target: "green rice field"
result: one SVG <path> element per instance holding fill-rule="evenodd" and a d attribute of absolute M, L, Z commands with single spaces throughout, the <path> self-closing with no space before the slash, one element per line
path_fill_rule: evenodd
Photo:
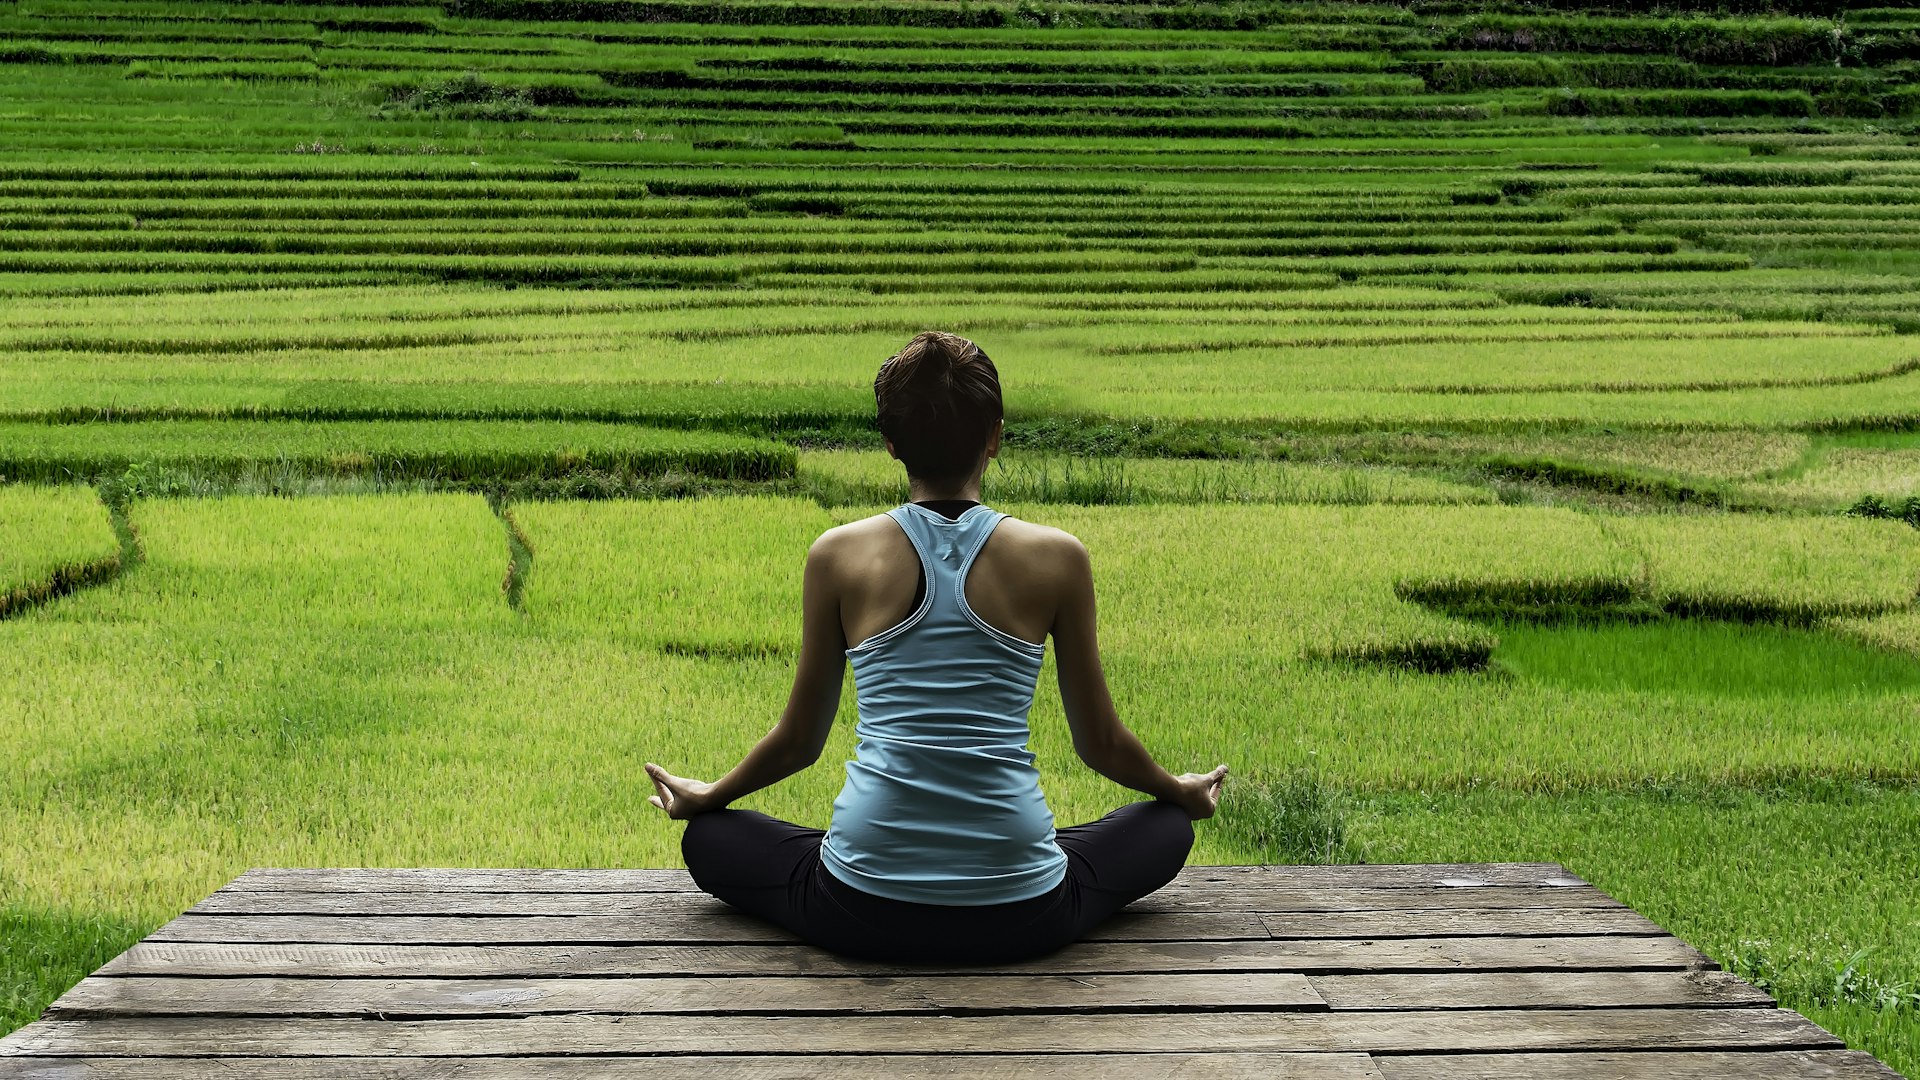
<path fill-rule="evenodd" d="M 800 564 L 815 535 L 907 497 L 872 423 L 874 369 L 922 328 L 966 334 L 993 356 L 1007 387 L 1006 450 L 984 480 L 989 504 L 1080 535 L 1096 563 L 1105 665 L 1121 715 L 1174 772 L 1232 765 L 1220 816 L 1196 829 L 1199 863 L 1558 861 L 1897 1071 L 1920 1073 L 1920 14 L 1823 0 L 1459 4 L 1453 0 L 489 0 L 348 4 L 0 0 L 0 1035 L 28 1022 L 75 981 L 249 866 L 678 866 L 680 828 L 648 806 L 644 760 L 707 779 L 736 762 L 784 702 L 798 643 Z M 1093 819 L 1131 796 L 1076 761 L 1049 669 L 1033 709 L 1033 748 L 1058 821 Z M 853 747 L 851 692 L 821 763 L 741 804 L 822 826 Z"/>

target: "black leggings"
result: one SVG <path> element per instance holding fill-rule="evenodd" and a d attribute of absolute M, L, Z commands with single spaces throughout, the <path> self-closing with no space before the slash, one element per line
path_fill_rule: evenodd
<path fill-rule="evenodd" d="M 682 845 L 684 859 L 699 888 L 734 907 L 788 929 L 807 942 L 850 957 L 894 963 L 979 964 L 1005 963 L 1046 954 L 1082 937 L 1127 904 L 1167 884 L 1181 870 L 1194 838 L 1186 811 L 1168 802 L 1144 801 L 1125 805 L 1097 821 L 1056 830 L 1056 841 L 1068 860 L 1067 875 L 1054 890 L 1033 898 L 1001 904 L 965 906 L 930 905 L 880 897 L 843 883 L 824 867 L 818 854 L 824 833 L 749 810 L 714 810 L 688 819 Z"/>

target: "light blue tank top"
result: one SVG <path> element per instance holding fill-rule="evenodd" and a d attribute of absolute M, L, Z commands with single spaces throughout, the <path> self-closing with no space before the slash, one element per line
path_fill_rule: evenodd
<path fill-rule="evenodd" d="M 1067 859 L 1055 842 L 1054 818 L 1040 789 L 1029 743 L 1028 717 L 1045 649 L 987 625 L 965 604 L 965 576 L 985 542 L 1005 515 L 983 506 L 971 507 L 955 520 L 911 503 L 888 512 L 910 539 L 923 565 L 926 596 L 906 620 L 848 649 L 856 684 L 859 743 L 821 848 L 823 865 L 840 881 L 865 892 L 909 902 L 955 906 L 999 905 L 1048 893 L 1065 877 Z"/>

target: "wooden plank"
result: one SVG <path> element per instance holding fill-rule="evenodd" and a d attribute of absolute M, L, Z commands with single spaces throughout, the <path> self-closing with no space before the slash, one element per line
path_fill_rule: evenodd
<path fill-rule="evenodd" d="M 702 893 L 528 893 L 376 891 L 358 892 L 220 892 L 214 893 L 189 910 L 194 914 L 429 915 L 492 916 L 611 916 L 720 915 L 732 910 L 720 901 Z"/>
<path fill-rule="evenodd" d="M 705 915 L 580 916 L 558 917 L 223 915 L 183 914 L 145 939 L 152 942 L 405 944 L 721 943 L 794 943 L 799 939 L 768 921 L 725 910 Z M 1265 922 L 1255 913 L 1122 914 L 1095 928 L 1085 940 L 1132 941 L 1265 940 L 1269 937 Z"/>
<path fill-rule="evenodd" d="M 1265 1080 L 1382 1080 L 1370 1057 L 1355 1053 L 1213 1053 L 1098 1055 L 1076 1053 L 1037 1055 L 836 1055 L 825 1069 L 820 1058 L 727 1056 L 673 1058 L 669 1063 L 653 1057 L 541 1058 L 519 1057 L 430 1058 L 254 1058 L 245 1062 L 243 1075 L 250 1080 L 575 1080 L 585 1076 L 605 1080 L 791 1080 L 818 1080 L 824 1074 L 839 1080 L 1060 1080 Z M 11 1080 L 193 1080 L 236 1074 L 233 1062 L 206 1058 L 85 1058 L 11 1059 L 5 1074 Z"/>
<path fill-rule="evenodd" d="M 1009 972 L 1039 974 L 1203 972 L 1207 971 L 1386 972 L 1398 971 L 1659 970 L 1714 966 L 1702 954 L 1674 938 L 1632 937 L 1503 938 L 1463 937 L 1371 940 L 1076 943 L 1045 957 L 1005 966 L 949 968 L 876 964 L 843 959 L 810 946 L 627 946 L 244 945 L 140 942 L 99 970 L 104 975 L 374 977 L 510 977 L 659 975 L 858 975 Z"/>
<path fill-rule="evenodd" d="M 1196 885 L 1182 890 L 1164 888 L 1130 905 L 1131 910 L 1247 910 L 1260 912 L 1380 910 L 1539 907 L 1610 907 L 1625 906 L 1592 886 L 1544 887 L 1501 886 L 1481 888 L 1434 887 L 1244 886 Z"/>
<path fill-rule="evenodd" d="M 190 910 L 196 914 L 433 915 L 514 915 L 523 916 L 712 914 L 729 910 L 719 901 L 701 893 L 531 893 L 370 891 L 216 892 Z M 1383 888 L 1249 888 L 1229 890 L 1198 887 L 1182 891 L 1163 889 L 1129 906 L 1131 912 L 1325 912 L 1517 908 L 1624 909 L 1618 902 L 1592 887 L 1451 889 Z"/>
<path fill-rule="evenodd" d="M 1082 941 L 1147 941 L 1262 940 L 1270 937 L 1265 922 L 1256 912 L 1212 911 L 1152 912 L 1126 909 L 1089 931 Z"/>
<path fill-rule="evenodd" d="M 542 1016 L 511 1020 L 389 1021 L 351 1019 L 139 1018 L 35 1022 L 0 1044 L 5 1053 L 47 1056 L 475 1056 L 570 1054 L 694 1054 L 1218 1052 L 1276 1051 L 1410 1053 L 1761 1048 L 1840 1049 L 1835 1038 L 1791 1011 L 1764 1009 L 1595 1009 L 1344 1012 L 1195 1013 L 1056 1015 L 1039 1022 L 1007 1016 L 835 1016 L 831 1017 L 707 1016 Z"/>
<path fill-rule="evenodd" d="M 1130 1011 L 1325 1009 L 1325 1004 L 1298 973 L 1266 973 L 1233 975 L 925 976 L 826 979 L 766 978 L 346 979 L 87 978 L 50 1007 L 48 1018 L 153 1015 L 363 1016 L 376 1018 L 509 1017 L 569 1013 L 935 1014 L 948 1012 L 1045 1013 L 1122 1009 Z"/>
<path fill-rule="evenodd" d="M 231 891 L 401 891 L 405 890 L 503 892 L 652 892 L 697 891 L 691 878 L 684 869 L 400 868 L 254 868 L 224 887 Z M 1437 887 L 1450 882 L 1476 882 L 1497 886 L 1536 886 L 1585 884 L 1554 863 L 1512 863 L 1504 864 L 1378 864 L 1322 866 L 1185 866 L 1168 889 L 1208 884 L 1249 885 L 1265 880 L 1293 887 Z"/>
<path fill-rule="evenodd" d="M 1387 1080 L 1734 1080 L 1900 1080 L 1898 1075 L 1867 1053 L 1841 1050 L 1792 1050 L 1764 1052 L 1695 1052 L 1451 1055 L 1443 1057 L 1388 1057 L 1375 1060 Z"/>
<path fill-rule="evenodd" d="M 383 868 L 252 868 L 222 888 L 224 892 L 349 891 L 355 890 L 461 892 L 574 892 L 609 893 L 698 892 L 697 886 L 686 870 L 677 868 L 641 869 L 461 868 L 387 867 Z"/>
<path fill-rule="evenodd" d="M 1626 907 L 1594 909 L 1561 908 L 1541 909 L 1511 908 L 1440 910 L 1351 911 L 1320 913 L 1265 912 L 1260 916 L 1269 934 L 1276 939 L 1430 937 L 1473 935 L 1530 936 L 1623 935 L 1666 935 L 1665 929 Z"/>
<path fill-rule="evenodd" d="M 156 942 L 404 944 L 729 943 L 794 943 L 797 937 L 761 919 L 724 909 L 703 915 L 470 916 L 353 915 L 231 915 L 185 914 L 162 926 L 145 940 Z M 1183 912 L 1165 913 L 1125 911 L 1092 930 L 1085 941 L 1169 941 L 1486 936 L 1664 935 L 1663 929 L 1626 908 L 1606 909 L 1484 909 L 1425 911 L 1298 913 Z"/>
<path fill-rule="evenodd" d="M 1673 1006 L 1678 1007 L 1746 1006 L 1766 1007 L 1775 1004 L 1769 995 L 1727 972 L 1705 970 L 1678 972 L 1545 972 L 1439 973 L 1415 975 L 1313 975 L 1308 982 L 1334 1009 L 1467 1009 L 1476 1008 Z"/>
<path fill-rule="evenodd" d="M 1460 887 L 1484 886 L 1565 887 L 1589 884 L 1556 863 L 1535 862 L 1531 863 L 1460 863 L 1304 865 L 1268 865 L 1249 867 L 1186 866 L 1175 885 L 1210 880 L 1215 873 L 1243 870 L 1263 871 L 1293 886 L 1334 887 L 1432 887 L 1444 885 Z M 1226 877 L 1218 880 L 1240 882 L 1240 878 Z"/>
<path fill-rule="evenodd" d="M 249 944 L 300 943 L 368 944 L 496 944 L 797 943 L 799 938 L 772 923 L 724 908 L 707 914 L 541 916 L 223 915 L 183 914 L 153 932 L 145 941 Z M 1163 915 L 1155 918 L 1176 919 L 1181 916 Z"/>

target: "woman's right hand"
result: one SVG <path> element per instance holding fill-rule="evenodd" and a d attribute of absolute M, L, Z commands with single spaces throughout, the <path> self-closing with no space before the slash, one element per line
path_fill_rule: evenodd
<path fill-rule="evenodd" d="M 1228 767 L 1222 763 L 1208 773 L 1190 773 L 1175 777 L 1179 793 L 1173 801 L 1185 809 L 1191 820 L 1199 820 L 1211 817 L 1217 809 Z"/>
<path fill-rule="evenodd" d="M 670 819 L 683 820 L 709 809 L 711 784 L 674 775 L 655 763 L 647 762 L 644 768 L 656 789 L 656 794 L 647 801 L 665 812 Z"/>

